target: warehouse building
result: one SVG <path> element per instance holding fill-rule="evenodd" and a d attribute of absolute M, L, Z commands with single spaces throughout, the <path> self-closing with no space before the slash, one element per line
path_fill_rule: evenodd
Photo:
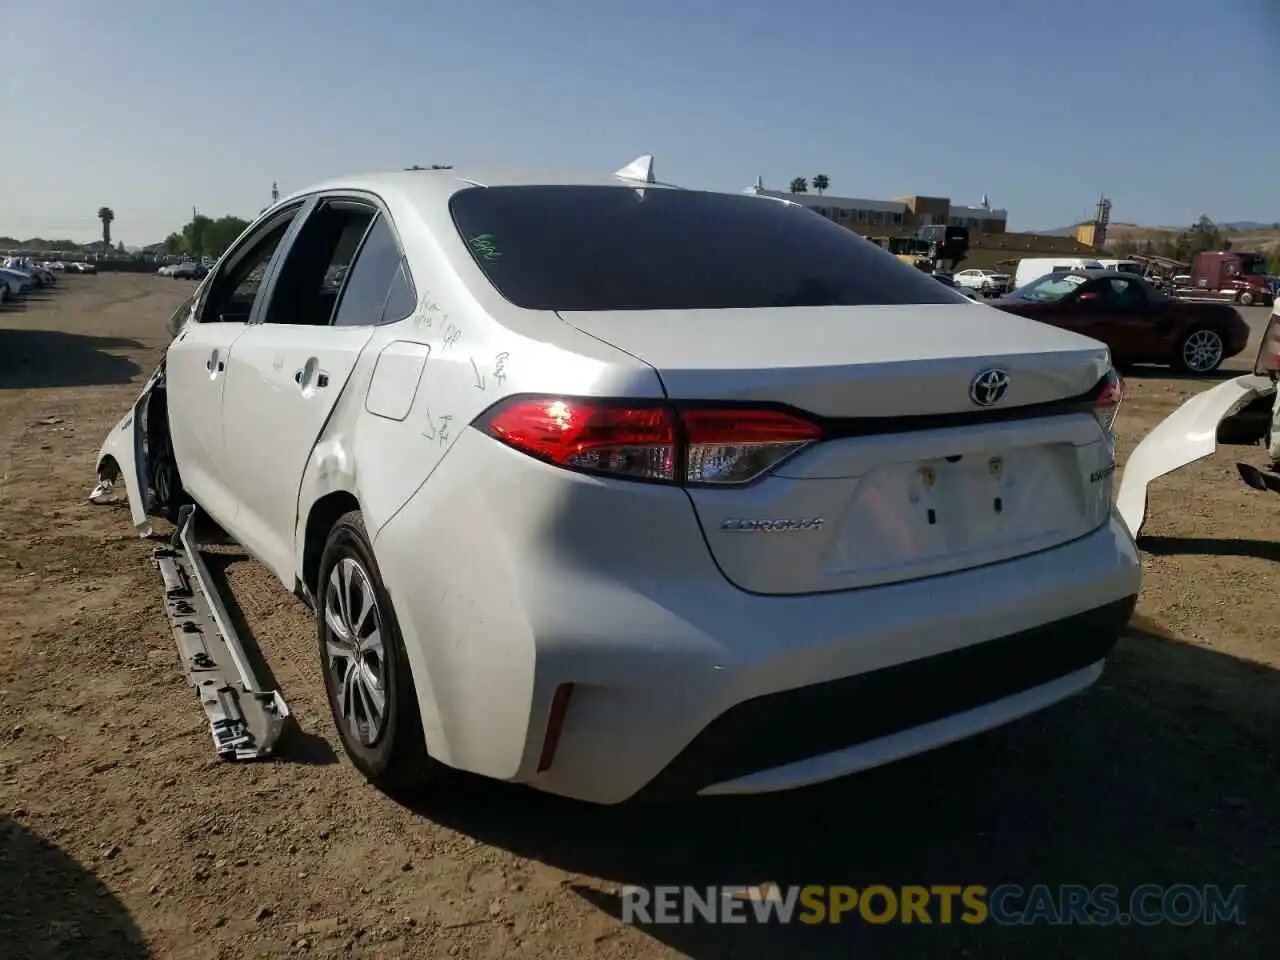
<path fill-rule="evenodd" d="M 991 207 L 985 195 L 980 205 L 972 206 L 954 204 L 947 198 L 915 196 L 896 197 L 888 200 L 877 200 L 808 193 L 793 193 L 766 189 L 758 177 L 756 184 L 745 192 L 788 200 L 803 205 L 828 218 L 860 233 L 895 232 L 911 232 L 925 225 L 959 226 L 987 233 L 1004 233 L 1007 229 L 1007 210 Z"/>

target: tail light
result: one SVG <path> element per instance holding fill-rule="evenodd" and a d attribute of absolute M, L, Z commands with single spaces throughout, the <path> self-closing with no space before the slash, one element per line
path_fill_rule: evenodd
<path fill-rule="evenodd" d="M 1123 397 L 1124 387 L 1123 380 L 1115 370 L 1111 369 L 1104 378 L 1098 394 L 1093 403 L 1093 413 L 1103 430 L 1110 436 L 1114 436 L 1114 426 Z"/>
<path fill-rule="evenodd" d="M 777 410 L 673 405 L 662 401 L 607 400 L 518 395 L 499 404 L 481 417 L 476 426 L 504 443 L 527 454 L 562 467 L 623 478 L 683 484 L 745 484 L 765 474 L 803 448 L 821 439 L 821 427 L 808 420 Z"/>
<path fill-rule="evenodd" d="M 1274 375 L 1280 372 L 1280 300 L 1274 309 L 1262 338 L 1259 351 L 1254 368 L 1254 374 L 1259 376 Z"/>

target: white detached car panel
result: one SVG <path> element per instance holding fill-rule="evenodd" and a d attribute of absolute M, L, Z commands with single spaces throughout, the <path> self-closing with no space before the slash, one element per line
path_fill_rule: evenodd
<path fill-rule="evenodd" d="M 435 761 L 597 802 L 618 802 L 652 787 L 728 793 L 801 785 L 939 745 L 1042 707 L 1093 682 L 1139 587 L 1133 541 L 1109 508 L 1119 385 L 1102 344 L 985 308 L 849 235 L 806 210 L 753 198 L 679 191 L 654 182 L 646 164 L 606 179 L 412 172 L 330 184 L 282 202 L 250 228 L 199 287 L 164 365 L 101 450 L 100 476 L 124 478 L 135 526 L 148 530 L 159 439 L 135 431 L 159 422 L 147 399 L 163 394 L 182 488 L 290 588 L 312 596 L 328 521 L 357 504 L 399 625 L 425 742 Z M 716 216 L 661 234 L 685 204 L 724 205 L 731 216 L 793 232 L 796 240 L 744 275 L 738 254 L 715 243 Z M 732 759 L 725 744 L 752 744 L 772 696 L 786 697 L 783 742 Z M 400 263 L 385 299 L 358 311 L 364 284 L 380 263 Z M 323 284 L 304 282 L 308 243 L 334 246 Z M 675 241 L 694 233 L 693 265 Z M 401 259 L 363 258 L 380 243 Z M 862 720 L 843 724 L 840 711 L 857 708 Z"/>
<path fill-rule="evenodd" d="M 1145 521 L 1149 485 L 1157 479 L 1212 454 L 1217 448 L 1220 431 L 1229 419 L 1247 418 L 1230 429 L 1229 441 L 1237 445 L 1259 443 L 1266 447 L 1274 466 L 1280 466 L 1280 391 L 1276 390 L 1280 375 L 1280 302 L 1276 303 L 1261 340 L 1253 372 L 1225 381 L 1188 399 L 1147 435 L 1132 452 L 1125 465 L 1117 500 L 1117 508 L 1134 537 L 1138 536 Z"/>

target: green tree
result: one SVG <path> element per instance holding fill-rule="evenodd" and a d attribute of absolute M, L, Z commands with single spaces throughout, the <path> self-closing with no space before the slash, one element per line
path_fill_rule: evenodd
<path fill-rule="evenodd" d="M 823 195 L 824 191 L 829 188 L 830 184 L 828 176 L 824 174 L 819 174 L 812 178 L 812 184 L 819 196 Z"/>
<path fill-rule="evenodd" d="M 1184 235 L 1186 241 L 1185 247 L 1188 258 L 1200 252 L 1230 250 L 1231 241 L 1218 226 L 1206 216 L 1202 215 L 1188 230 Z"/>
<path fill-rule="evenodd" d="M 178 254 L 184 251 L 184 238 L 181 232 L 173 232 L 166 237 L 164 241 L 164 246 L 167 253 L 174 254 Z"/>
<path fill-rule="evenodd" d="M 110 207 L 102 206 L 97 213 L 97 218 L 102 222 L 102 239 L 104 252 L 110 249 L 111 245 L 111 224 L 115 218 L 114 212 Z"/>
<path fill-rule="evenodd" d="M 206 253 L 206 232 L 214 220 L 204 215 L 196 214 L 191 221 L 184 226 L 182 231 L 184 252 L 198 261 Z"/>
<path fill-rule="evenodd" d="M 249 222 L 239 217 L 227 215 L 209 222 L 203 230 L 204 254 L 214 257 L 219 257 L 244 231 L 249 226 Z"/>
<path fill-rule="evenodd" d="M 797 177 L 792 180 L 790 184 L 790 192 L 794 194 L 808 193 L 808 187 L 806 179 Z"/>

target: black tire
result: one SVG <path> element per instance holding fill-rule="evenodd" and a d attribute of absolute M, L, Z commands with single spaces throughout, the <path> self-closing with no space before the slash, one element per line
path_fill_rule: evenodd
<path fill-rule="evenodd" d="M 444 768 L 428 756 L 417 703 L 417 697 L 400 629 L 359 512 L 353 510 L 340 518 L 330 530 L 321 559 L 315 599 L 318 647 L 326 691 L 334 723 L 346 753 L 355 767 L 374 785 L 391 793 L 416 788 L 439 776 Z M 334 652 L 337 648 L 352 649 L 329 623 L 330 610 L 342 620 L 336 600 L 343 588 L 344 569 L 350 572 L 352 562 L 364 577 L 357 587 L 362 592 L 366 583 L 372 587 L 375 606 L 371 614 L 381 639 L 382 657 L 365 656 L 362 662 L 380 682 L 385 708 L 377 724 L 370 723 L 366 702 L 354 685 L 365 684 L 363 667 L 354 668 L 355 675 L 347 675 L 351 658 L 344 659 Z M 343 676 L 349 676 L 350 707 L 345 709 Z M 359 721 L 361 711 L 366 715 L 363 728 Z M 368 636 L 368 629 L 354 632 Z M 347 583 L 357 583 L 354 575 Z"/>
<path fill-rule="evenodd" d="M 1211 326 L 1197 326 L 1184 335 L 1176 344 L 1171 365 L 1180 373 L 1199 376 L 1211 374 L 1219 368 L 1225 358 L 1225 341 L 1220 330 Z M 1193 344 L 1201 343 L 1205 344 L 1216 340 L 1216 359 L 1199 362 L 1190 361 L 1188 357 L 1196 354 Z"/>

